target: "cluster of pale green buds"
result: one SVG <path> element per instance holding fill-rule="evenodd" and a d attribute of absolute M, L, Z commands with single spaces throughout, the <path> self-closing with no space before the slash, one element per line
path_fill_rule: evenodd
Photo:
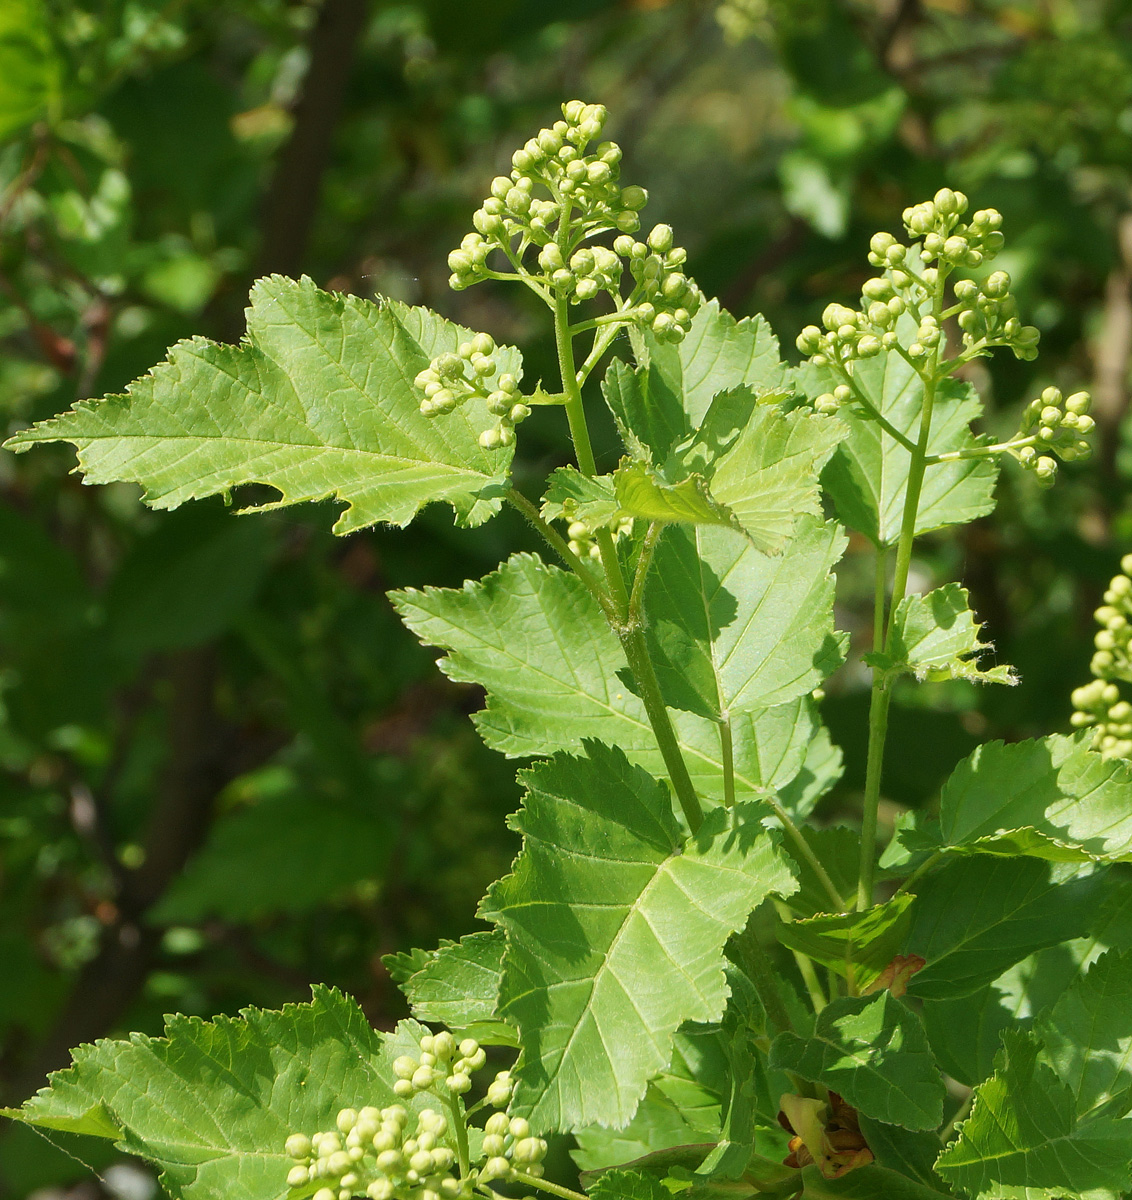
<path fill-rule="evenodd" d="M 1054 453 L 1067 462 L 1091 456 L 1092 447 L 1085 438 L 1095 427 L 1094 419 L 1089 415 L 1091 399 L 1087 392 L 1081 391 L 1064 398 L 1057 387 L 1048 387 L 1024 411 L 1018 435 L 1029 442 L 1014 453 L 1023 466 L 1034 471 L 1039 483 L 1045 486 L 1052 484 L 1057 472 L 1057 460 L 1050 456 Z"/>
<path fill-rule="evenodd" d="M 636 283 L 628 305 L 620 313 L 624 320 L 650 327 L 661 340 L 682 339 L 701 301 L 699 292 L 680 270 L 687 254 L 673 245 L 671 228 L 657 225 L 644 243 L 628 236 L 640 228 L 640 211 L 648 200 L 644 188 L 619 185 L 621 150 L 614 142 L 601 141 L 588 153 L 589 144 L 600 136 L 607 118 L 605 106 L 572 101 L 562 105 L 563 119 L 542 130 L 513 155 L 511 175 L 494 179 L 488 197 L 472 219 L 475 228 L 449 256 L 450 285 L 458 291 L 496 274 L 487 263 L 492 252 L 499 249 L 521 273 L 521 260 L 529 246 L 539 247 L 538 264 L 546 288 L 575 305 L 607 292 L 620 305 L 621 278 L 626 261 Z M 620 233 L 612 249 L 584 244 L 596 235 L 610 230 Z"/>
<path fill-rule="evenodd" d="M 567 536 L 569 549 L 580 558 L 590 557 L 596 560 L 600 558 L 600 548 L 595 537 L 597 527 L 582 519 L 577 513 L 577 503 L 571 496 L 562 500 L 562 515 L 568 521 Z M 615 539 L 631 534 L 633 527 L 632 517 L 623 517 L 610 526 L 611 532 Z"/>
<path fill-rule="evenodd" d="M 493 338 L 481 332 L 470 341 L 460 345 L 456 353 L 448 352 L 441 354 L 416 376 L 414 383 L 424 394 L 420 404 L 421 413 L 431 418 L 449 413 L 473 398 L 483 399 L 490 414 L 498 418 L 496 424 L 480 433 L 479 442 L 485 450 L 512 445 L 515 439 L 514 427 L 530 415 L 531 409 L 524 403 L 514 376 L 505 372 L 492 382 L 498 368 L 494 355 L 496 348 Z"/>
<path fill-rule="evenodd" d="M 543 1139 L 531 1136 L 530 1124 L 522 1117 L 509 1117 L 506 1113 L 498 1112 L 487 1119 L 482 1146 L 482 1152 L 486 1160 L 479 1173 L 480 1182 L 485 1183 L 493 1180 L 506 1181 L 517 1171 L 539 1178 L 544 1172 L 543 1161 L 547 1152 L 547 1144 Z"/>
<path fill-rule="evenodd" d="M 443 1141 L 449 1129 L 446 1117 L 430 1108 L 418 1113 L 414 1132 L 409 1133 L 410 1114 L 399 1104 L 382 1109 L 371 1107 L 341 1109 L 336 1118 L 337 1129 L 309 1137 L 293 1133 L 286 1141 L 286 1152 L 295 1162 L 286 1179 L 291 1189 L 304 1189 L 313 1183 L 320 1183 L 311 1200 L 346 1200 L 362 1194 L 372 1200 L 453 1200 L 471 1194 L 471 1185 L 450 1175 L 457 1153 Z"/>
<path fill-rule="evenodd" d="M 1132 553 L 1121 560 L 1122 573 L 1113 577 L 1094 616 L 1100 628 L 1094 638 L 1095 650 L 1090 666 L 1094 681 L 1073 691 L 1071 698 L 1075 711 L 1070 721 L 1074 728 L 1094 728 L 1094 747 L 1107 757 L 1132 758 L 1132 704 L 1122 698 L 1117 681 L 1132 682 Z"/>
<path fill-rule="evenodd" d="M 941 188 L 934 198 L 906 210 L 903 217 L 910 237 L 920 240 L 921 269 L 914 271 L 908 260 L 914 249 L 887 232 L 876 233 L 870 241 L 869 262 L 884 272 L 864 283 L 859 310 L 835 302 L 824 309 L 821 326 L 806 326 L 797 339 L 798 349 L 818 365 L 832 365 L 847 373 L 850 363 L 902 347 L 896 325 L 907 312 L 918 326 L 902 351 L 914 362 L 939 356 L 945 341 L 939 317 L 921 310 L 940 282 L 941 271 L 948 274 L 957 267 L 977 267 L 991 260 L 1002 246 L 1001 215 L 995 210 L 979 210 L 966 225 L 959 220 L 968 207 L 964 194 Z M 1019 322 L 1008 275 L 1001 271 L 992 273 L 981 285 L 966 279 L 955 284 L 956 305 L 942 315 L 955 316 L 962 331 L 964 349 L 974 355 L 997 345 L 1009 346 L 1018 359 L 1034 358 L 1040 332 Z M 843 402 L 834 391 L 821 397 L 817 407 L 830 412 Z"/>
<path fill-rule="evenodd" d="M 394 1085 L 394 1093 L 403 1098 L 409 1098 L 423 1092 L 435 1092 L 442 1083 L 448 1093 L 461 1096 L 471 1088 L 471 1074 L 486 1063 L 486 1053 L 474 1038 L 466 1038 L 457 1043 L 452 1034 L 445 1031 L 435 1035 L 425 1035 L 420 1039 L 420 1056 L 400 1055 L 392 1064 L 397 1080 Z"/>
<path fill-rule="evenodd" d="M 1011 292 L 1011 278 L 1006 271 L 994 271 L 980 284 L 970 280 L 960 280 L 953 286 L 957 305 L 956 320 L 963 332 L 963 343 L 966 350 L 980 346 L 1003 345 L 1009 347 L 1018 359 L 1031 360 L 1036 357 L 1040 335 L 1037 327 L 1023 325 L 1017 316 L 1017 304 Z"/>

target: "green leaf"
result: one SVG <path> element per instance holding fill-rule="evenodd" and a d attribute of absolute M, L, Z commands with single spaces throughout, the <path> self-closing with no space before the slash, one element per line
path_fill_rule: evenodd
<path fill-rule="evenodd" d="M 151 912 L 154 920 L 163 923 L 196 922 L 212 916 L 235 922 L 259 919 L 272 914 L 309 912 L 358 882 L 381 876 L 392 831 L 386 813 L 369 813 L 344 803 L 328 803 L 325 797 L 285 792 L 233 810 L 216 821 L 203 848 L 189 862 Z M 334 846 L 333 854 L 311 855 L 313 845 Z"/>
<path fill-rule="evenodd" d="M 42 0 L 6 0 L 0 8 L 0 140 L 7 140 L 23 127 L 46 115 L 58 100 L 60 80 L 60 63 L 52 42 L 48 9 Z"/>
<path fill-rule="evenodd" d="M 569 520 L 584 520 L 593 527 L 612 524 L 619 517 L 620 505 L 614 490 L 612 476 L 586 476 L 573 467 L 567 466 L 556 469 L 552 474 L 542 502 L 541 515 L 547 522 L 562 518 Z"/>
<path fill-rule="evenodd" d="M 106 1040 L 74 1050 L 74 1066 L 50 1076 L 49 1085 L 17 1110 L 2 1110 L 4 1115 L 40 1127 L 114 1139 L 121 1149 L 152 1162 L 160 1169 L 162 1185 L 175 1200 L 208 1200 L 221 1196 L 234 1200 L 277 1200 L 286 1190 L 285 1179 L 292 1162 L 283 1149 L 289 1133 L 332 1129 L 337 1111 L 347 1105 L 406 1103 L 393 1095 L 392 1060 L 413 1047 L 425 1030 L 414 1022 L 402 1022 L 395 1034 L 384 1036 L 372 1030 L 357 1004 L 331 988 L 315 987 L 311 1004 L 286 1005 L 281 1011 L 244 1010 L 239 1018 L 220 1016 L 209 1022 L 179 1015 L 168 1018 L 163 1039 L 134 1034 L 125 1041 Z"/>
<path fill-rule="evenodd" d="M 494 513 L 499 501 L 478 498 L 485 490 L 505 484 L 511 452 L 481 450 L 476 437 L 491 421 L 482 401 L 470 401 L 459 411 L 433 421 L 421 414 L 413 378 L 438 353 L 453 350 L 472 334 L 430 312 L 387 300 L 378 306 L 353 296 L 320 291 L 309 281 L 270 276 L 252 288 L 247 341 L 237 348 L 195 338 L 175 345 L 167 361 L 130 386 L 126 395 L 77 404 L 71 411 L 16 435 L 5 444 L 19 451 L 43 441 L 73 441 L 88 483 L 135 481 L 145 488 L 145 500 L 156 508 L 173 508 L 190 499 L 222 493 L 242 484 L 259 483 L 278 489 L 281 499 L 265 508 L 333 497 L 347 504 L 334 529 L 343 534 L 381 521 L 405 526 L 426 503 L 447 499 L 464 524 L 478 524 Z M 517 350 L 501 347 L 496 355 L 501 371 L 521 374 Z"/>
<path fill-rule="evenodd" d="M 651 1174 L 634 1170 L 616 1170 L 602 1173 L 597 1179 L 589 1193 L 593 1200 L 671 1200 L 671 1193 Z"/>
<path fill-rule="evenodd" d="M 865 1115 L 911 1129 L 934 1129 L 941 1123 L 945 1090 L 919 1019 L 886 989 L 869 996 L 846 997 L 832 1001 L 819 1013 L 812 1038 L 804 1039 L 792 1033 L 781 1033 L 771 1046 L 771 1065 L 828 1086 Z"/>
<path fill-rule="evenodd" d="M 443 941 L 435 951 L 421 955 L 415 952 L 412 962 L 404 962 L 405 956 L 388 956 L 409 969 L 408 976 L 399 982 L 415 1018 L 423 1022 L 442 1024 L 490 1045 L 516 1045 L 515 1032 L 496 1014 L 502 977 L 505 942 L 502 932 L 495 930 L 469 934 L 457 942 Z"/>
<path fill-rule="evenodd" d="M 948 1193 L 937 1187 L 932 1188 L 909 1178 L 904 1174 L 875 1164 L 856 1168 L 833 1180 L 825 1179 L 816 1167 L 807 1167 L 803 1172 L 804 1187 L 798 1200 L 937 1200 Z"/>
<path fill-rule="evenodd" d="M 967 591 L 954 582 L 925 594 L 908 596 L 897 606 L 890 635 L 891 643 L 884 651 L 865 654 L 865 660 L 885 675 L 913 674 L 918 681 L 956 679 L 1016 684 L 1018 680 L 1011 667 L 1003 665 L 984 670 L 979 668 L 979 659 L 994 648 L 979 641 L 979 628 L 969 607 Z"/>
<path fill-rule="evenodd" d="M 712 1110 L 699 1109 L 689 1113 L 654 1084 L 650 1084 L 631 1121 L 623 1129 L 609 1129 L 599 1126 L 590 1126 L 575 1133 L 577 1148 L 571 1153 L 574 1161 L 582 1172 L 595 1172 L 634 1161 L 670 1148 L 695 1146 L 695 1152 L 687 1165 L 694 1170 L 714 1145 L 719 1131 L 720 1108 L 717 1102 Z"/>
<path fill-rule="evenodd" d="M 878 1121 L 863 1114 L 858 1114 L 860 1129 L 879 1167 L 887 1168 L 936 1191 L 942 1191 L 941 1182 L 932 1169 L 940 1150 L 940 1139 L 934 1131 L 917 1131 Z"/>
<path fill-rule="evenodd" d="M 670 1062 L 674 1031 L 685 1021 L 717 1021 L 726 1003 L 722 946 L 769 893 L 789 894 L 796 886 L 786 860 L 760 822 L 767 813 L 757 805 L 712 810 L 695 838 L 683 845 L 667 789 L 627 761 L 620 751 L 588 742 L 585 759 L 561 755 L 522 774 L 529 791 L 511 826 L 524 835 L 524 846 L 512 873 L 491 888 L 483 912 L 508 932 L 499 1012 L 518 1026 L 523 1054 L 516 1068 L 515 1106 L 539 1128 L 574 1129 L 593 1123 L 622 1126 L 630 1120 L 650 1078 Z"/>
<path fill-rule="evenodd" d="M 822 516 L 819 474 L 844 433 L 838 421 L 813 414 L 802 408 L 786 414 L 780 408 L 765 404 L 757 406 L 731 445 L 708 459 L 706 471 L 712 498 L 727 507 L 758 549 L 771 555 L 780 552 L 802 514 Z M 694 458 L 705 443 L 708 423 L 717 405 L 728 397 L 720 396 L 683 458 Z"/>
<path fill-rule="evenodd" d="M 1127 802 L 1132 783 L 1132 767 L 1117 758 L 1103 758 L 1090 749 L 1090 734 L 1083 733 L 1072 736 L 1056 735 L 1039 740 L 1013 743 L 991 742 L 981 746 L 958 766 L 943 788 L 940 805 L 941 846 L 968 853 L 1025 854 L 1061 862 L 1104 861 L 1132 861 L 1132 809 Z"/>
<path fill-rule="evenodd" d="M 630 461 L 616 471 L 614 477 L 617 497 L 621 511 L 630 516 L 652 522 L 718 525 L 738 530 L 738 522 L 729 509 L 715 500 L 709 492 L 707 482 L 702 476 L 693 475 L 671 484 L 655 476 L 645 464 Z"/>
<path fill-rule="evenodd" d="M 928 965 L 912 977 L 908 990 L 923 998 L 949 998 L 969 994 L 998 978 L 1010 966 L 1042 947 L 1052 946 L 1084 934 L 1104 891 L 1104 872 L 1073 878 L 1074 870 L 1030 858 L 1006 859 L 990 855 L 955 860 L 930 876 L 920 886 L 904 951 L 924 956 Z"/>
<path fill-rule="evenodd" d="M 1025 1034 L 1007 1032 L 994 1076 L 977 1088 L 971 1116 L 960 1127 L 960 1136 L 939 1157 L 935 1169 L 946 1181 L 978 1200 L 1055 1200 L 1067 1196 L 1114 1200 L 1132 1187 L 1132 1122 L 1101 1118 L 1079 1122 L 1072 1093 L 1039 1058 L 1039 1043 Z"/>
<path fill-rule="evenodd" d="M 878 977 L 899 951 L 911 925 L 913 896 L 904 894 L 861 912 L 834 914 L 825 913 L 781 925 L 777 930 L 779 941 L 845 976 L 852 964 L 852 973 L 857 987 L 865 987 Z"/>
<path fill-rule="evenodd" d="M 841 896 L 847 897 L 854 894 L 858 877 L 860 857 L 860 836 L 858 831 L 846 826 L 832 826 L 819 829 L 808 825 L 802 827 L 801 832 Z M 788 901 L 791 910 L 801 918 L 829 912 L 831 902 L 828 894 L 808 862 L 800 859 L 797 863 L 799 883 L 799 889 Z"/>
<path fill-rule="evenodd" d="M 772 706 L 794 700 L 820 684 L 842 662 L 844 642 L 833 632 L 833 578 L 830 571 L 846 545 L 838 526 L 803 517 L 796 534 L 779 557 L 763 556 L 731 531 L 706 528 L 667 530 L 658 546 L 645 591 L 646 633 L 667 704 L 722 721 L 734 712 Z"/>
<path fill-rule="evenodd" d="M 649 335 L 636 335 L 634 349 L 642 367 L 637 371 L 616 360 L 607 374 L 602 389 L 623 440 L 633 457 L 661 466 L 666 462 L 675 446 L 701 425 L 715 397 L 721 392 L 746 386 L 757 394 L 784 390 L 786 373 L 780 359 L 778 343 L 761 315 L 737 321 L 713 300 L 703 305 L 694 318 L 688 336 L 677 345 L 659 343 Z"/>
<path fill-rule="evenodd" d="M 430 588 L 393 593 L 390 597 L 405 623 L 421 640 L 451 651 L 438 665 L 453 680 L 476 683 L 488 689 L 487 707 L 474 719 L 488 746 L 513 757 L 542 755 L 557 750 L 577 750 L 586 737 L 618 745 L 632 761 L 658 777 L 666 771 L 641 701 L 617 676 L 626 669 L 623 651 L 600 609 L 579 579 L 528 554 L 513 555 L 499 570 L 458 590 Z M 840 762 L 824 739 L 816 742 L 817 759 L 807 760 L 807 751 L 819 731 L 809 696 L 772 708 L 738 715 L 732 720 L 737 794 L 757 797 L 789 783 L 810 762 L 806 781 L 817 791 L 834 781 Z M 718 723 L 708 718 L 680 712 L 673 714 L 677 734 L 697 790 L 710 801 L 721 802 L 723 772 Z M 775 664 L 766 663 L 760 671 L 768 679 Z M 664 539 L 679 537 L 684 531 L 669 530 Z"/>
<path fill-rule="evenodd" d="M 1044 1056 L 1073 1095 L 1075 1113 L 1083 1118 L 1132 1088 L 1132 1009 L 1128 1003 L 1132 993 L 1132 952 L 1109 951 L 1096 960 L 1072 985 L 1038 1026 L 1046 1052 Z M 1130 1105 L 1126 1095 L 1120 1104 L 1122 1112 Z"/>
<path fill-rule="evenodd" d="M 910 453 L 856 408 L 844 407 L 837 414 L 848 430 L 821 478 L 834 503 L 840 519 L 878 544 L 893 545 L 899 537 L 910 464 Z M 991 456 L 928 466 L 924 480 L 915 528 L 917 535 L 952 524 L 963 524 L 992 511 L 997 465 Z M 923 383 L 910 365 L 894 351 L 855 363 L 855 380 L 866 396 L 895 428 L 915 443 L 918 436 L 923 402 Z M 981 414 L 981 404 L 972 386 L 948 379 L 938 386 L 928 451 L 933 454 L 976 446 L 968 425 Z M 828 369 L 805 365 L 796 375 L 804 393 L 812 398 L 832 390 L 842 381 Z"/>

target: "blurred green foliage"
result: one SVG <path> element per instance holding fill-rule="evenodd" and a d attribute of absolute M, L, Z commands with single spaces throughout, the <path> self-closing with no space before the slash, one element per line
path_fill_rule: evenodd
<path fill-rule="evenodd" d="M 737 312 L 763 311 L 785 344 L 830 301 L 853 298 L 869 234 L 944 183 L 1004 212 L 1019 305 L 1044 333 L 1038 364 L 999 361 L 970 371 L 990 403 L 989 430 L 1013 430 L 1022 405 L 1046 385 L 1094 390 L 1101 453 L 1047 494 L 1007 471 L 996 518 L 932 539 L 913 569 L 921 586 L 961 577 L 1004 660 L 1019 666 L 1022 686 L 983 692 L 965 682 L 921 687 L 893 707 L 888 800 L 930 810 L 943 777 L 979 738 L 1024 736 L 1066 727 L 1070 689 L 1087 678 L 1092 608 L 1132 539 L 1132 429 L 1127 412 L 1132 333 L 1132 4 L 1125 0 L 626 0 L 415 0 L 0 0 L 0 414 L 7 430 L 125 385 L 183 336 L 239 338 L 248 283 L 264 271 L 307 272 L 323 287 L 419 302 L 520 346 L 535 377 L 552 360 L 530 310 L 491 286 L 450 294 L 445 259 L 510 146 L 572 95 L 607 103 L 629 152 L 626 173 L 650 188 L 650 218 L 674 224 L 699 284 Z M 219 503 L 153 514 L 130 488 L 82 489 L 63 450 L 0 461 L 0 1091 L 20 1101 L 76 1042 L 130 1029 L 155 1030 L 163 1010 L 208 1014 L 302 997 L 312 980 L 349 988 L 379 1026 L 402 1014 L 379 957 L 468 931 L 477 898 L 515 851 L 501 818 L 517 803 L 512 768 L 480 747 L 466 719 L 480 698 L 443 680 L 391 612 L 385 589 L 482 575 L 525 535 L 504 516 L 458 541 L 437 509 L 405 532 L 374 530 L 336 541 L 325 512 L 231 517 Z M 847 671 L 827 697 L 824 715 L 847 756 L 847 777 L 822 810 L 831 823 L 855 820 L 864 773 L 865 680 Z M 94 1188 L 86 1166 L 25 1131 L 0 1137 L 0 1193 L 18 1198 L 46 1186 Z M 839 573 L 841 626 L 866 636 L 872 560 L 854 543 Z M 557 411 L 533 415 L 518 476 L 534 481 L 556 466 L 549 430 Z"/>

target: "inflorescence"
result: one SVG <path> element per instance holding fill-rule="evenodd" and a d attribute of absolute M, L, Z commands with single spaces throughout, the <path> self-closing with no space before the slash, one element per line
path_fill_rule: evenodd
<path fill-rule="evenodd" d="M 468 1119 L 461 1098 L 472 1086 L 472 1074 L 486 1065 L 486 1053 L 472 1037 L 459 1042 L 447 1031 L 420 1038 L 418 1056 L 402 1055 L 394 1061 L 394 1093 L 406 1101 L 425 1094 L 435 1097 L 448 1115 L 429 1107 L 412 1114 L 405 1106 L 346 1108 L 337 1113 L 336 1129 L 308 1136 L 297 1132 L 287 1138 L 285 1148 L 293 1163 L 286 1180 L 292 1191 L 318 1185 L 311 1200 L 351 1200 L 354 1196 L 375 1200 L 465 1200 L 491 1181 L 508 1182 L 521 1174 L 540 1178 L 547 1147 L 544 1140 L 533 1136 L 528 1121 L 497 1110 L 487 1119 L 476 1160 L 468 1161 Z M 508 1072 L 499 1072 L 488 1086 L 483 1105 L 505 1110 L 510 1103 L 514 1086 Z"/>
<path fill-rule="evenodd" d="M 807 326 L 798 337 L 797 346 L 815 365 L 828 367 L 841 382 L 814 400 L 815 410 L 834 413 L 844 404 L 855 404 L 869 417 L 878 415 L 854 381 L 855 363 L 886 353 L 899 353 L 925 381 L 940 380 L 958 367 L 999 347 L 1008 347 L 1019 360 L 1036 358 L 1039 330 L 1020 322 L 1008 272 L 996 270 L 980 281 L 959 278 L 952 286 L 954 304 L 944 308 L 944 283 L 958 268 L 977 268 L 992 261 L 1003 247 L 1002 215 L 993 209 L 978 210 L 964 223 L 968 202 L 964 194 L 944 187 L 931 199 L 903 211 L 905 231 L 913 244 L 904 244 L 888 232 L 876 233 L 870 241 L 869 262 L 884 272 L 865 282 L 859 309 L 833 302 L 822 312 L 823 327 Z M 1087 457 L 1092 449 L 1082 437 L 1093 429 L 1088 393 L 1078 392 L 1063 401 L 1060 390 L 1049 387 L 1025 409 L 1019 432 L 1008 442 L 976 453 L 1009 453 L 1034 474 L 1041 485 L 1051 484 L 1057 470 L 1056 455 L 1066 461 Z M 947 360 L 946 322 L 953 319 L 961 332 L 955 356 Z"/>
<path fill-rule="evenodd" d="M 621 150 L 615 143 L 600 139 L 607 117 L 605 106 L 575 100 L 562 105 L 563 119 L 540 131 L 513 155 L 511 174 L 493 179 L 488 197 L 472 217 L 475 228 L 449 256 L 450 286 L 459 291 L 486 279 L 521 280 L 552 307 L 571 306 L 608 296 L 613 309 L 579 326 L 601 331 L 632 325 L 649 331 L 661 341 L 676 342 L 684 339 L 703 300 L 699 290 L 683 271 L 687 251 L 674 245 L 672 228 L 656 224 L 642 241 L 636 237 L 648 195 L 642 187 L 620 185 Z M 449 354 L 437 357 L 415 382 L 426 393 L 420 410 L 430 418 L 446 414 L 474 395 L 485 399 L 498 423 L 479 437 L 487 450 L 513 444 L 515 427 L 529 412 L 529 407 L 504 375 L 492 390 L 487 388 L 491 350 L 476 350 L 473 343 L 462 365 Z M 611 248 L 592 241 L 606 232 L 615 234 Z M 623 295 L 625 267 L 633 283 Z"/>
<path fill-rule="evenodd" d="M 1075 711 L 1070 721 L 1075 728 L 1094 728 L 1093 747 L 1105 756 L 1132 759 L 1132 704 L 1121 698 L 1120 682 L 1132 683 L 1132 553 L 1121 560 L 1122 573 L 1113 577 L 1094 616 L 1101 628 L 1094 637 L 1095 651 L 1090 665 L 1093 681 L 1073 691 L 1071 698 Z"/>

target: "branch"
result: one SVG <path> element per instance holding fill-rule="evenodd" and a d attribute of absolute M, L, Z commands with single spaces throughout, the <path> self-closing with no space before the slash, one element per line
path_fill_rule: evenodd
<path fill-rule="evenodd" d="M 266 198 L 263 234 L 255 274 L 280 273 L 293 276 L 301 270 L 314 220 L 317 214 L 322 181 L 330 156 L 333 134 L 342 109 L 356 43 L 364 27 L 368 11 L 367 0 L 324 0 L 309 41 L 310 64 L 306 73 L 291 135 L 279 158 Z"/>

